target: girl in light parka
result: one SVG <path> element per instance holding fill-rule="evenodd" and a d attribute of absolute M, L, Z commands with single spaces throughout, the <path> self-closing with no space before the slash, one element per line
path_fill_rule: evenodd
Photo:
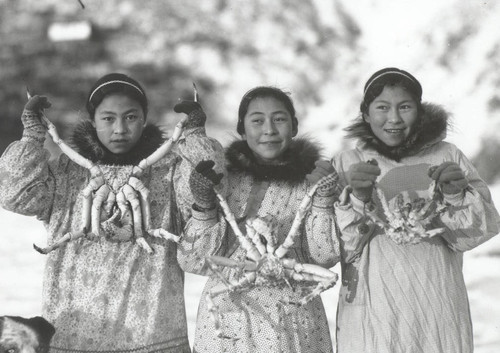
<path fill-rule="evenodd" d="M 442 352 L 467 353 L 473 351 L 472 324 L 462 270 L 463 252 L 474 248 L 499 233 L 499 216 L 493 204 L 489 190 L 471 163 L 455 145 L 444 141 L 448 124 L 448 114 L 439 106 L 421 103 L 422 88 L 417 79 L 407 72 L 396 68 L 386 68 L 375 73 L 366 83 L 360 118 L 347 128 L 348 137 L 360 140 L 356 148 L 337 154 L 333 159 L 333 164 L 346 188 L 340 202 L 336 204 L 336 214 L 341 231 L 342 283 L 340 290 L 337 325 L 338 353 L 377 352 L 437 353 Z M 393 215 L 400 215 L 418 200 L 426 200 L 430 204 L 433 196 L 437 205 L 424 232 L 416 235 L 406 231 L 398 234 L 412 234 L 413 238 L 400 239 L 393 236 L 399 232 L 387 226 L 389 218 L 381 202 L 386 200 Z M 436 183 L 436 189 L 430 188 L 432 182 Z M 404 199 L 406 204 L 397 204 Z"/>

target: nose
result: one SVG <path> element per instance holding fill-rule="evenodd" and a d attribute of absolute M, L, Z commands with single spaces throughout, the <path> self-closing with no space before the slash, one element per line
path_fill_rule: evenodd
<path fill-rule="evenodd" d="M 391 108 L 388 115 L 388 121 L 395 124 L 399 123 L 403 121 L 400 114 L 399 110 L 395 108 Z"/>
<path fill-rule="evenodd" d="M 116 134 L 123 134 L 127 132 L 128 131 L 128 127 L 126 123 L 123 119 L 116 119 L 114 124 L 113 127 L 113 132 Z"/>
<path fill-rule="evenodd" d="M 264 133 L 268 135 L 273 135 L 277 133 L 276 127 L 272 119 L 266 119 L 265 123 L 264 124 Z"/>

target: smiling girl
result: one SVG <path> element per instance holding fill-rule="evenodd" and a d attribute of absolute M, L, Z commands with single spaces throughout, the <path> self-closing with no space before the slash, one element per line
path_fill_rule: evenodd
<path fill-rule="evenodd" d="M 202 174 L 194 170 L 191 176 L 191 187 L 195 201 L 193 216 L 184 233 L 193 243 L 184 249 L 183 258 L 179 257 L 180 266 L 186 271 L 211 276 L 204 289 L 198 312 L 194 346 L 195 352 L 333 352 L 326 316 L 320 296 L 303 306 L 299 306 L 287 303 L 299 301 L 304 294 L 292 287 L 301 285 L 290 279 L 290 286 L 276 281 L 276 287 L 260 286 L 251 287 L 246 290 L 227 293 L 217 296 L 214 301 L 221 319 L 221 333 L 226 337 L 217 337 L 217 328 L 212 317 L 214 308 L 205 298 L 211 289 L 224 287 L 224 282 L 207 268 L 206 256 L 217 255 L 241 262 L 245 260 L 246 252 L 226 222 L 222 213 L 216 206 L 215 194 L 211 190 L 221 177 L 206 170 Z M 255 88 L 246 93 L 240 102 L 237 129 L 242 138 L 232 143 L 226 150 L 227 168 L 227 202 L 243 230 L 245 221 L 254 217 L 272 218 L 276 227 L 271 236 L 277 247 L 282 244 L 292 225 L 296 212 L 310 185 L 307 180 L 316 181 L 321 177 L 335 172 L 327 161 L 320 161 L 319 149 L 308 140 L 294 138 L 298 131 L 298 122 L 292 100 L 287 94 L 277 88 L 264 86 Z M 338 260 L 339 247 L 333 210 L 333 202 L 336 197 L 336 185 L 330 185 L 318 190 L 312 201 L 312 207 L 299 231 L 301 235 L 286 256 L 301 263 L 311 263 L 331 268 Z M 237 269 L 224 268 L 223 277 L 237 280 L 240 274 Z"/>
<path fill-rule="evenodd" d="M 472 325 L 462 270 L 463 252 L 474 248 L 499 233 L 500 218 L 494 206 L 487 186 L 481 179 L 472 164 L 456 146 L 444 141 L 448 124 L 448 114 L 439 106 L 421 102 L 422 88 L 417 79 L 408 72 L 395 68 L 385 68 L 373 74 L 365 85 L 360 118 L 347 128 L 349 138 L 358 138 L 359 142 L 355 149 L 341 152 L 333 158 L 333 164 L 346 188 L 335 210 L 341 232 L 342 285 L 340 290 L 337 323 L 338 353 L 391 352 L 421 353 L 440 352 L 469 353 L 473 351 Z M 430 237 L 416 238 L 411 242 L 394 241 L 384 227 L 366 215 L 373 211 L 379 219 L 389 221 L 381 203 L 380 194 L 388 201 L 395 217 L 401 219 L 410 212 L 415 200 L 433 199 L 440 211 L 433 214 L 433 220 L 427 227 L 442 230 L 441 234 Z M 431 182 L 435 183 L 435 188 L 430 188 Z M 400 199 L 408 203 L 401 205 Z"/>

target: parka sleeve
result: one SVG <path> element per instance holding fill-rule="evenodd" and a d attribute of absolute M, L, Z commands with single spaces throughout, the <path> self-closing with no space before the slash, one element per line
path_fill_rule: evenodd
<path fill-rule="evenodd" d="M 0 159 L 0 200 L 1 206 L 7 210 L 24 215 L 30 216 L 34 216 L 43 221 L 48 221 L 55 195 L 55 180 L 49 160 L 50 154 L 43 146 L 44 139 L 37 138 L 25 132 L 21 140 L 13 142 L 6 150 Z"/>
<path fill-rule="evenodd" d="M 354 262 L 361 254 L 365 246 L 369 241 L 371 236 L 377 227 L 372 222 L 368 220 L 363 211 L 365 206 L 363 202 L 352 195 L 346 179 L 346 172 L 343 168 L 340 157 L 337 156 L 332 159 L 332 164 L 339 174 L 340 185 L 344 189 L 338 200 L 334 205 L 337 223 L 339 230 L 339 240 L 341 260 L 346 263 Z"/>
<path fill-rule="evenodd" d="M 191 218 L 188 221 L 184 230 L 182 239 L 179 245 L 178 256 L 178 261 L 180 266 L 184 271 L 201 275 L 207 275 L 208 268 L 206 262 L 207 256 L 218 255 L 223 256 L 225 252 L 225 244 L 226 234 L 228 226 L 219 208 L 215 208 L 207 211 L 198 211 L 193 209 Z"/>
<path fill-rule="evenodd" d="M 177 257 L 179 264 L 184 271 L 201 274 L 206 270 L 205 263 L 205 256 L 217 253 L 221 245 L 221 240 L 225 231 L 225 222 L 218 209 L 206 211 L 198 211 L 193 208 L 194 201 L 189 186 L 189 177 L 196 164 L 203 160 L 211 160 L 215 162 L 214 170 L 218 173 L 225 173 L 224 151 L 221 145 L 217 140 L 207 137 L 204 128 L 199 128 L 185 133 L 185 139 L 178 144 L 178 152 L 182 159 L 177 172 L 176 185 L 176 197 L 183 221 L 183 234 L 178 245 Z M 222 178 L 219 190 L 224 196 L 226 192 L 226 178 Z"/>
<path fill-rule="evenodd" d="M 444 195 L 444 203 L 449 206 L 446 211 L 440 216 L 440 220 L 446 225 L 447 230 L 442 236 L 446 241 L 451 249 L 462 252 L 470 250 L 483 243 L 491 238 L 500 232 L 500 218 L 498 212 L 495 207 L 489 190 L 485 182 L 481 179 L 473 165 L 464 155 L 460 150 L 455 149 L 455 160 L 465 172 L 467 178 L 469 182 L 469 186 L 462 194 L 452 195 Z"/>
<path fill-rule="evenodd" d="M 308 255 L 314 263 L 327 268 L 333 267 L 340 260 L 339 231 L 333 206 L 339 195 L 336 192 L 331 195 L 327 196 L 318 195 L 316 192 L 312 199 L 312 204 L 311 211 L 306 215 L 305 226 L 305 230 L 307 242 Z"/>

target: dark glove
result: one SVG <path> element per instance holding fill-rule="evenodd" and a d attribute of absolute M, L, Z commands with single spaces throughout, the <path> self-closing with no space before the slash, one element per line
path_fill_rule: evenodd
<path fill-rule="evenodd" d="M 306 175 L 306 179 L 311 185 L 315 185 L 319 180 L 326 176 L 336 172 L 332 165 L 329 161 L 323 160 L 319 160 L 315 162 L 315 168 L 310 174 Z M 318 187 L 317 191 L 318 195 L 323 196 L 330 196 L 334 194 L 337 187 L 336 183 L 330 183 L 330 182 Z"/>
<path fill-rule="evenodd" d="M 24 108 L 25 110 L 30 111 L 37 113 L 38 113 L 44 109 L 49 108 L 51 105 L 47 98 L 48 97 L 36 95 L 29 99 Z"/>
<path fill-rule="evenodd" d="M 354 196 L 360 200 L 366 203 L 370 201 L 372 196 L 373 189 L 377 178 L 381 173 L 381 171 L 376 160 L 371 160 L 367 162 L 361 162 L 351 165 L 347 173 L 348 184 L 352 187 Z"/>
<path fill-rule="evenodd" d="M 218 185 L 223 177 L 223 173 L 216 173 L 214 169 L 215 162 L 211 160 L 205 160 L 198 163 L 195 168 L 191 173 L 189 180 L 190 189 L 196 205 L 206 210 L 215 208 L 216 198 L 214 186 Z"/>
<path fill-rule="evenodd" d="M 45 96 L 41 96 L 35 95 L 29 99 L 24 108 L 24 111 L 21 118 L 24 127 L 23 136 L 29 139 L 34 139 L 39 141 L 43 141 L 45 137 L 45 133 L 47 129 L 40 119 L 40 112 L 44 109 L 48 108 L 52 105 Z"/>
<path fill-rule="evenodd" d="M 438 166 L 433 166 L 429 168 L 428 173 L 429 177 L 434 180 L 440 185 L 441 189 L 444 194 L 457 194 L 461 192 L 468 186 L 468 182 L 463 171 L 457 163 L 453 162 L 444 162 Z"/>
<path fill-rule="evenodd" d="M 201 106 L 198 102 L 190 101 L 184 101 L 177 103 L 174 107 L 174 111 L 177 113 L 183 113 L 188 115 L 188 119 L 184 127 L 186 129 L 201 127 L 205 126 L 206 119 L 206 115 Z"/>

